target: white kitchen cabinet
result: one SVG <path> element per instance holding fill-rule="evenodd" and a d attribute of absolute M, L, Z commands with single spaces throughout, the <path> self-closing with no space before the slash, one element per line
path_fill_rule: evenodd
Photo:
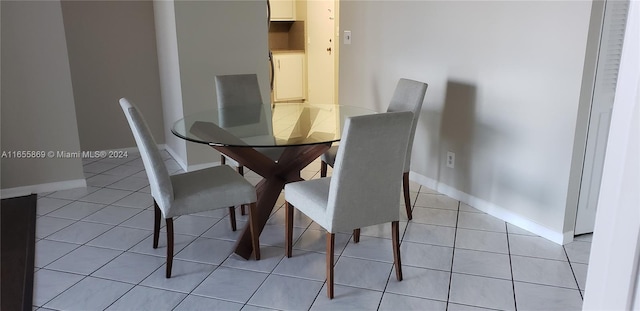
<path fill-rule="evenodd" d="M 271 21 L 294 21 L 296 17 L 295 14 L 295 0 L 270 0 L 271 14 Z"/>
<path fill-rule="evenodd" d="M 277 102 L 281 101 L 302 100 L 304 99 L 305 91 L 304 89 L 305 85 L 304 79 L 305 75 L 304 58 L 304 53 L 290 52 L 283 53 L 273 53 L 274 67 L 274 101 Z"/>

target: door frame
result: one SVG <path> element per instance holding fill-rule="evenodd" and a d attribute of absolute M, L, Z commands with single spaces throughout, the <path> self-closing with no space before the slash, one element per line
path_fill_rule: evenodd
<path fill-rule="evenodd" d="M 339 60 L 341 40 L 340 29 L 340 0 L 334 0 L 334 51 L 335 55 L 334 56 L 334 104 L 338 106 L 339 95 Z"/>
<path fill-rule="evenodd" d="M 597 125 L 599 114 L 597 113 L 598 107 L 594 106 L 599 60 L 600 56 L 607 56 L 601 53 L 601 49 L 607 48 L 602 41 L 604 37 L 603 32 L 607 29 L 606 25 L 607 3 L 617 0 L 598 0 L 592 2 L 592 6 L 584 66 L 582 84 L 578 110 L 568 192 L 566 210 L 566 218 L 564 232 L 571 232 L 575 234 L 590 233 L 583 228 L 590 227 L 583 217 L 592 217 L 595 221 L 595 211 L 590 215 L 584 212 L 587 204 L 597 204 L 597 198 L 589 197 L 589 193 L 599 193 L 599 185 L 601 181 L 601 170 L 604 163 L 604 155 L 606 148 L 607 134 L 601 135 L 604 139 L 604 148 L 597 150 L 592 140 L 596 139 L 597 129 L 590 128 Z M 612 124 L 608 124 L 607 133 Z"/>
<path fill-rule="evenodd" d="M 640 144 L 640 60 L 637 55 L 640 55 L 640 1 L 631 1 L 628 16 L 620 70 L 606 155 L 599 202 L 599 209 L 596 216 L 595 232 L 592 244 L 583 306 L 583 310 L 640 310 L 640 277 L 639 273 L 640 247 L 640 216 L 637 208 L 640 203 L 640 195 L 637 190 L 640 186 L 640 168 L 638 163 Z"/>

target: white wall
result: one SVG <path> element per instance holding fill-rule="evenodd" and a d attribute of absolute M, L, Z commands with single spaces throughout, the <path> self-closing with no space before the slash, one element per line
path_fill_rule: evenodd
<path fill-rule="evenodd" d="M 180 163 L 182 159 L 187 159 L 186 148 L 186 141 L 175 136 L 171 132 L 171 124 L 184 117 L 182 106 L 182 91 L 180 79 L 180 69 L 178 51 L 174 1 L 154 0 L 153 3 L 154 9 L 157 50 L 161 88 L 161 92 L 165 141 L 168 150 Z"/>
<path fill-rule="evenodd" d="M 1 140 L 1 151 L 42 150 L 79 152 L 80 148 L 65 35 L 63 27 L 61 6 L 59 1 L 1 1 L 1 8 Z M 3 197 L 83 186 L 85 182 L 80 159 L 53 158 L 42 159 L 2 159 L 0 183 Z"/>
<path fill-rule="evenodd" d="M 266 1 L 155 1 L 156 11 L 156 24 L 158 36 L 170 36 L 158 41 L 165 114 L 165 131 L 170 131 L 172 124 L 182 116 L 217 107 L 214 79 L 215 75 L 257 73 L 264 102 L 270 101 L 267 20 Z M 218 153 L 208 146 L 181 142 L 175 138 L 167 136 L 167 146 L 179 157 L 178 161 L 187 167 L 219 161 Z"/>
<path fill-rule="evenodd" d="M 571 229 L 565 226 L 567 191 L 590 15 L 591 3 L 586 1 L 353 1 L 341 1 L 340 14 L 341 30 L 352 30 L 352 45 L 340 45 L 340 104 L 360 105 L 383 111 L 387 106 L 397 80 L 402 77 L 425 81 L 429 85 L 413 148 L 412 179 L 437 189 L 485 211 L 560 243 L 572 236 Z M 451 170 L 444 165 L 446 151 L 456 152 L 456 168 Z"/>
<path fill-rule="evenodd" d="M 146 120 L 157 143 L 164 142 L 158 63 L 156 49 L 154 20 L 152 0 L 142 1 L 63 1 L 62 7 L 69 57 L 80 140 L 82 150 L 104 150 L 136 146 L 134 140 L 123 113 L 118 103 L 119 98 L 126 97 L 139 107 Z"/>

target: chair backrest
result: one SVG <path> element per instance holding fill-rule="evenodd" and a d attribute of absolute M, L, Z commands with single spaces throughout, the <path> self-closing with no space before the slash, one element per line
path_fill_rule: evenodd
<path fill-rule="evenodd" d="M 218 108 L 222 108 L 241 105 L 242 106 L 260 106 L 263 104 L 259 86 L 258 79 L 256 74 L 241 74 L 237 75 L 221 75 L 215 76 L 215 81 L 216 87 Z"/>
<path fill-rule="evenodd" d="M 399 203 L 402 175 L 413 113 L 406 111 L 352 117 L 347 119 L 344 127 L 345 131 L 338 150 L 331 179 L 326 216 L 330 218 L 331 228 L 326 229 L 332 232 L 347 230 L 398 220 L 399 216 Z"/>
<path fill-rule="evenodd" d="M 410 168 L 412 148 L 418 120 L 428 85 L 422 82 L 402 78 L 398 82 L 389 106 L 386 112 L 412 111 L 414 114 L 413 118 L 404 168 L 404 172 L 409 172 Z"/>
<path fill-rule="evenodd" d="M 173 194 L 173 188 L 168 171 L 153 138 L 146 122 L 135 105 L 125 98 L 121 98 L 119 102 L 126 116 L 142 158 L 146 173 L 149 180 L 152 196 L 165 216 L 174 199 Z"/>
<path fill-rule="evenodd" d="M 224 127 L 235 127 L 246 126 L 243 130 L 236 129 L 236 133 L 242 133 L 243 136 L 251 136 L 270 135 L 269 118 L 265 114 L 258 79 L 256 74 L 240 74 L 236 75 L 221 75 L 215 76 L 215 80 L 217 97 L 217 103 L 219 110 L 219 123 Z"/>

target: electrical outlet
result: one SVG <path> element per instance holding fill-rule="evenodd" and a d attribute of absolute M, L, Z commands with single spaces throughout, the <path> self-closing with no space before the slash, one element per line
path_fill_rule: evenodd
<path fill-rule="evenodd" d="M 448 151 L 450 152 L 447 152 L 446 165 L 446 166 L 450 168 L 454 168 L 455 166 L 455 154 L 456 153 Z"/>

